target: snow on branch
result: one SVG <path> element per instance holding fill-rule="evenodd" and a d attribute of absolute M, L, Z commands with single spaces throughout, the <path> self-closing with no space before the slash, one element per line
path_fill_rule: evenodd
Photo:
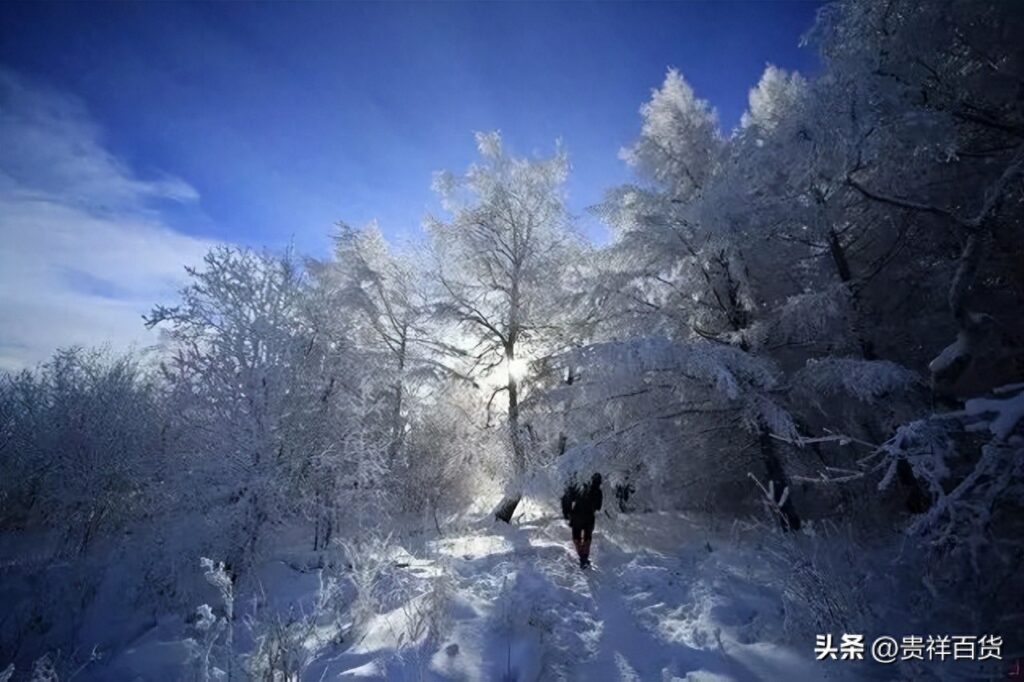
<path fill-rule="evenodd" d="M 989 529 L 998 510 L 1014 507 L 1024 492 L 1024 436 L 1020 433 L 1024 418 L 1024 384 L 1013 384 L 994 390 L 991 395 L 968 400 L 963 410 L 932 415 L 903 424 L 890 438 L 859 460 L 857 469 L 839 472 L 836 477 L 823 476 L 818 482 L 840 483 L 883 472 L 877 487 L 883 491 L 891 486 L 901 462 L 909 465 L 915 478 L 924 486 L 932 501 L 928 510 L 915 518 L 907 530 L 934 547 L 949 551 L 965 551 L 977 571 L 979 550 L 990 541 Z M 957 446 L 974 434 L 987 434 L 991 440 L 980 445 L 980 455 L 975 461 L 965 461 Z M 853 441 L 849 436 L 832 435 L 826 439 L 806 439 L 797 443 L 826 440 Z"/>
<path fill-rule="evenodd" d="M 818 340 L 827 335 L 830 329 L 847 321 L 850 314 L 849 305 L 849 290 L 845 284 L 840 283 L 820 290 L 789 296 L 775 311 L 769 319 L 755 324 L 748 335 L 760 346 L 771 348 L 777 346 L 810 343 Z"/>
<path fill-rule="evenodd" d="M 965 406 L 965 413 L 975 417 L 984 418 L 974 426 L 983 426 L 1000 442 L 1007 441 L 1014 430 L 1024 417 L 1024 385 L 1017 384 L 1017 388 L 1019 392 L 1009 398 L 977 398 L 968 400 Z"/>
<path fill-rule="evenodd" d="M 806 389 L 813 395 L 847 395 L 866 403 L 871 403 L 882 397 L 907 390 L 921 383 L 921 379 L 915 372 L 894 362 L 876 360 L 872 361 L 853 358 L 825 358 L 808 360 L 804 368 L 799 371 L 794 378 L 794 384 Z"/>

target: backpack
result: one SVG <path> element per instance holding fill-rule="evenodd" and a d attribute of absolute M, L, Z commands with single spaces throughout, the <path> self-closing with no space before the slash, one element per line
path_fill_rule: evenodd
<path fill-rule="evenodd" d="M 575 485 L 570 484 L 566 486 L 565 490 L 561 499 L 561 507 L 563 518 L 569 519 L 572 511 L 573 503 L 578 493 L 578 491 Z"/>

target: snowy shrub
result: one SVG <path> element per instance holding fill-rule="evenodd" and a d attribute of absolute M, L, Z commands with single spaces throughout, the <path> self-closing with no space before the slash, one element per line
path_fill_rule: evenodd
<path fill-rule="evenodd" d="M 230 680 L 235 667 L 234 630 L 234 617 L 235 601 L 233 580 L 227 571 L 225 564 L 204 557 L 199 561 L 206 581 L 216 589 L 221 600 L 223 615 L 218 616 L 208 604 L 203 604 L 197 608 L 194 626 L 200 639 L 190 638 L 185 641 L 190 661 L 196 665 L 197 678 L 202 682 L 224 678 Z M 220 661 L 223 669 L 215 664 Z"/>
<path fill-rule="evenodd" d="M 995 397 L 968 400 L 963 411 L 912 424 L 881 446 L 881 451 L 891 471 L 893 459 L 906 458 L 919 476 L 928 483 L 933 500 L 930 508 L 912 524 L 910 531 L 923 536 L 940 550 L 966 554 L 975 570 L 980 570 L 979 553 L 994 538 L 997 543 L 1005 541 L 998 536 L 1005 532 L 1015 533 L 1012 512 L 1024 493 L 1024 436 L 1020 428 L 1024 415 L 1024 392 L 1019 385 L 997 389 Z M 972 439 L 982 438 L 973 461 L 964 466 L 957 442 L 973 440 L 966 434 L 978 434 Z M 886 484 L 892 477 L 888 472 L 880 485 Z"/>
<path fill-rule="evenodd" d="M 872 480 L 881 491 L 893 485 L 900 464 L 908 466 L 927 496 L 927 507 L 898 525 L 912 541 L 903 550 L 915 556 L 905 562 L 923 564 L 904 579 L 904 584 L 923 594 L 916 597 L 914 615 L 922 622 L 945 622 L 959 628 L 980 627 L 987 620 L 1024 607 L 1020 599 L 1022 583 L 1015 555 L 1019 559 L 1020 500 L 1024 490 L 1024 439 L 1020 431 L 1024 410 L 1024 392 L 1019 384 L 996 389 L 990 396 L 966 401 L 964 410 L 935 414 L 900 425 L 891 437 L 858 461 L 858 467 L 837 474 L 834 482 Z M 954 604 L 972 604 L 968 611 L 950 606 Z"/>
<path fill-rule="evenodd" d="M 772 518 L 769 523 L 761 524 L 757 527 L 759 546 L 782 590 L 785 634 L 790 641 L 800 642 L 824 632 L 863 632 L 872 629 L 874 621 L 869 601 L 862 596 L 875 570 L 874 563 L 878 558 L 870 555 L 867 547 L 857 542 L 848 531 L 843 532 L 833 524 L 823 523 L 812 525 L 813 531 L 804 533 L 781 533 Z"/>
<path fill-rule="evenodd" d="M 309 609 L 298 608 L 293 605 L 284 613 L 254 604 L 253 611 L 246 615 L 245 622 L 253 642 L 253 650 L 244 657 L 246 673 L 252 682 L 296 682 L 325 645 L 341 640 L 341 592 L 339 584 L 334 578 L 324 578 L 323 572 L 318 572 L 319 584 L 315 600 Z"/>
<path fill-rule="evenodd" d="M 259 623 L 252 621 L 248 622 L 255 643 L 254 650 L 245 657 L 245 668 L 250 680 L 262 682 L 291 682 L 299 680 L 315 651 L 308 648 L 308 639 L 314 634 L 315 624 L 308 618 L 290 613 L 276 615 Z"/>
<path fill-rule="evenodd" d="M 195 664 L 196 679 L 206 682 L 226 677 L 226 673 L 214 665 L 214 648 L 224 632 L 229 626 L 225 619 L 217 617 L 210 606 L 205 603 L 196 608 L 194 628 L 199 638 L 189 637 L 184 640 L 187 655 L 186 664 Z"/>
<path fill-rule="evenodd" d="M 112 357 L 103 352 L 75 348 L 59 351 L 36 371 L 0 376 L 0 414 L 5 420 L 5 436 L 0 442 L 0 489 L 4 502 L 0 524 L 58 531 L 62 535 L 65 552 L 83 555 L 98 536 L 119 528 L 148 511 L 152 488 L 159 474 L 164 445 L 164 423 L 158 386 L 131 355 Z"/>
<path fill-rule="evenodd" d="M 59 651 L 55 653 L 46 653 L 32 663 L 30 677 L 23 678 L 28 682 L 71 682 L 93 664 L 103 657 L 94 649 L 87 657 L 65 656 Z M 9 682 L 15 678 L 16 666 L 12 663 L 0 671 L 0 682 Z"/>
<path fill-rule="evenodd" d="M 0 601 L 3 605 L 3 614 L 0 623 L 0 660 L 11 660 L 22 670 L 31 662 L 50 652 L 61 673 L 80 664 L 81 647 L 96 645 L 98 639 L 107 642 L 116 641 L 117 633 L 99 633 L 83 631 L 84 626 L 102 615 L 106 609 L 124 608 L 127 604 L 118 601 L 122 593 L 118 583 L 122 573 L 116 561 L 116 545 L 106 542 L 95 547 L 87 557 L 63 560 L 48 547 L 42 547 L 37 554 L 29 553 L 3 567 L 3 578 L 0 582 Z"/>
<path fill-rule="evenodd" d="M 36 661 L 33 666 L 30 682 L 60 682 L 60 677 L 57 671 L 54 663 L 50 656 L 46 655 Z"/>
<path fill-rule="evenodd" d="M 426 578 L 426 585 L 418 595 L 406 600 L 402 607 L 407 627 L 407 640 L 409 644 L 418 643 L 437 644 L 444 638 L 452 626 L 451 613 L 451 601 L 454 595 L 455 586 L 450 567 L 438 562 L 436 574 Z"/>
<path fill-rule="evenodd" d="M 1024 489 L 1021 424 L 1024 419 L 1024 391 L 1019 384 L 995 389 L 992 396 L 967 400 L 964 410 L 930 415 L 898 426 L 894 434 L 856 462 L 856 467 L 822 479 L 834 482 L 858 481 L 870 476 L 878 476 L 877 490 L 884 490 L 891 486 L 901 465 L 907 465 L 929 498 L 928 508 L 918 515 L 908 527 L 910 533 L 923 539 L 938 551 L 962 555 L 979 571 L 978 554 L 993 538 L 993 534 L 1013 527 L 1013 512 Z M 858 439 L 842 434 L 823 438 L 847 444 Z"/>
<path fill-rule="evenodd" d="M 404 670 L 409 671 L 419 680 L 432 679 L 429 673 L 431 657 L 452 627 L 451 612 L 451 601 L 454 595 L 455 586 L 451 574 L 440 564 L 436 573 L 406 584 L 399 592 L 401 607 L 386 616 L 386 622 L 395 645 L 392 661 L 401 665 Z"/>
<path fill-rule="evenodd" d="M 355 588 L 355 597 L 351 607 L 351 616 L 353 627 L 358 628 L 364 626 L 374 616 L 401 602 L 396 597 L 396 593 L 402 586 L 401 578 L 396 573 L 391 534 L 384 536 L 374 533 L 369 533 L 353 540 L 340 542 L 345 554 L 345 559 L 349 572 L 349 577 Z"/>

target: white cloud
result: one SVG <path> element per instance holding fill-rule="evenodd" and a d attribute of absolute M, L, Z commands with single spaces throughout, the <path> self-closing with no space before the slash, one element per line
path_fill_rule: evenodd
<path fill-rule="evenodd" d="M 184 265 L 198 264 L 213 242 L 182 234 L 167 225 L 156 205 L 160 202 L 194 203 L 199 199 L 196 190 L 179 178 L 142 179 L 102 145 L 101 132 L 77 99 L 37 85 L 10 71 L 0 68 L 0 213 L 0 368 L 13 369 L 43 361 L 59 346 L 107 344 L 117 349 L 154 343 L 156 335 L 143 327 L 141 316 L 157 302 L 169 300 L 184 279 Z"/>

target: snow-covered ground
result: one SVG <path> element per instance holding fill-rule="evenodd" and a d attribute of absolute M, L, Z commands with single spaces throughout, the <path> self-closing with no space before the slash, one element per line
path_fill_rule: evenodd
<path fill-rule="evenodd" d="M 424 586 L 447 575 L 447 627 L 433 638 L 424 623 L 428 610 L 406 601 L 373 616 L 344 642 L 319 633 L 308 642 L 313 660 L 302 679 L 310 680 L 382 679 L 397 680 L 702 680 L 707 682 L 835 679 L 852 668 L 814 663 L 813 641 L 789 647 L 783 643 L 780 587 L 758 577 L 758 558 L 678 514 L 648 514 L 600 518 L 594 542 L 594 571 L 578 569 L 565 523 L 545 510 L 528 506 L 512 527 L 482 519 L 454 533 L 422 542 L 416 551 L 396 557 L 399 572 Z M 185 653 L 180 620 L 169 619 L 149 631 L 103 666 L 104 679 L 167 679 L 180 675 Z M 269 599 L 309 603 L 319 584 L 317 576 L 277 560 L 263 567 L 261 579 Z"/>

